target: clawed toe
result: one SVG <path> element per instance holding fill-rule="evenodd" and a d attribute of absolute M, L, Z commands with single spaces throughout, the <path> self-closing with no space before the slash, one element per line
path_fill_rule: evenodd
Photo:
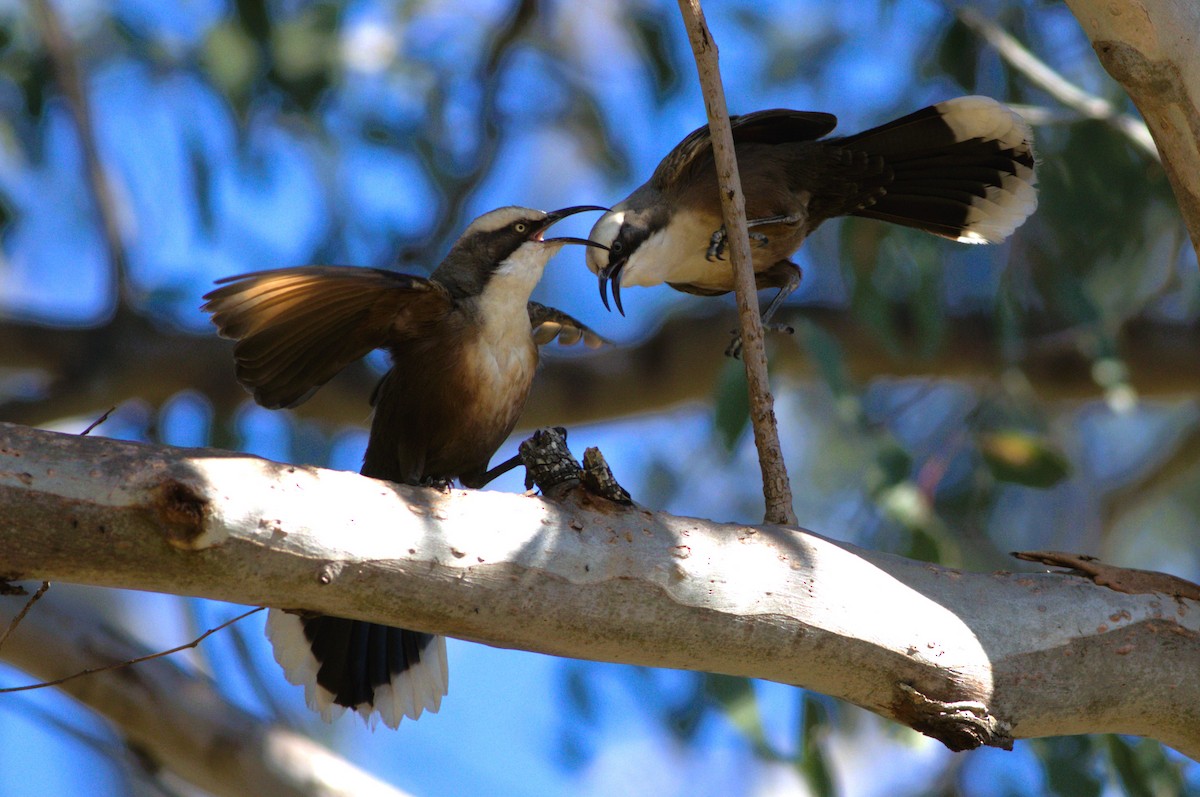
<path fill-rule="evenodd" d="M 724 260 L 728 237 L 725 227 L 723 226 L 712 234 L 705 258 L 710 262 L 718 260 Z M 763 248 L 770 242 L 770 238 L 765 234 L 751 230 L 748 234 L 753 245 L 757 248 Z"/>
<path fill-rule="evenodd" d="M 726 356 L 736 359 L 740 359 L 743 349 L 743 342 L 741 338 L 739 330 L 732 330 L 732 340 L 724 352 Z M 779 323 L 765 323 L 763 326 L 764 331 L 769 331 L 782 333 L 790 335 L 794 334 L 794 328 L 788 325 Z"/>
<path fill-rule="evenodd" d="M 711 235 L 709 247 L 706 252 L 706 259 L 710 262 L 724 259 L 724 253 L 726 245 L 727 234 L 724 225 Z"/>

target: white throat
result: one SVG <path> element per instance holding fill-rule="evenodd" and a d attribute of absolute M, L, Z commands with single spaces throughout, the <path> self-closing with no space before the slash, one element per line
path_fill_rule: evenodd
<path fill-rule="evenodd" d="M 680 213 L 675 215 L 667 226 L 651 233 L 630 256 L 621 276 L 622 286 L 654 286 L 666 282 L 685 283 L 703 286 L 712 281 L 713 263 L 706 259 L 708 243 L 714 230 L 706 227 L 697 214 Z M 723 277 L 722 285 L 728 282 L 728 277 Z"/>
<path fill-rule="evenodd" d="M 524 309 L 543 274 L 545 266 L 559 247 L 538 242 L 521 246 L 499 265 L 492 274 L 479 298 L 480 308 L 512 312 L 518 307 L 521 311 L 521 316 L 525 318 Z"/>

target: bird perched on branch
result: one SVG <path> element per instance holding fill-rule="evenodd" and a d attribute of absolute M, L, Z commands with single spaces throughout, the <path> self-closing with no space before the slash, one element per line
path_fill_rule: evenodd
<path fill-rule="evenodd" d="M 746 209 L 757 288 L 780 289 L 762 316 L 766 323 L 801 280 L 800 268 L 788 259 L 821 222 L 843 214 L 868 217 L 912 227 L 964 243 L 995 243 L 1006 239 L 1037 206 L 1031 129 L 1013 110 L 988 97 L 970 96 L 945 101 L 851 137 L 823 138 L 837 126 L 832 114 L 781 109 L 756 112 L 730 118 Z M 623 314 L 620 287 L 667 284 L 678 290 L 699 295 L 719 295 L 733 290 L 732 268 L 724 259 L 725 233 L 708 126 L 690 133 L 661 161 L 650 179 L 597 221 L 589 237 L 609 248 L 588 250 L 587 265 L 598 277 L 602 301 L 608 307 L 607 285 L 611 282 L 614 303 Z"/>
<path fill-rule="evenodd" d="M 490 470 L 488 461 L 511 432 L 525 404 L 538 360 L 537 344 L 554 339 L 598 345 L 601 339 L 569 315 L 528 301 L 549 259 L 565 244 L 600 245 L 580 238 L 542 238 L 548 228 L 566 216 L 603 207 L 577 206 L 548 213 L 520 207 L 502 207 L 473 220 L 429 279 L 377 269 L 317 266 L 266 271 L 222 279 L 203 305 L 222 336 L 235 339 L 236 376 L 264 408 L 292 407 L 302 402 L 344 367 L 377 348 L 388 349 L 393 364 L 371 396 L 374 413 L 361 474 L 412 485 L 459 481 L 476 488 L 518 463 L 516 457 Z M 276 657 L 290 682 L 304 686 L 308 705 L 329 721 L 348 707 L 370 721 L 375 712 L 387 726 L 396 728 L 404 715 L 416 719 L 424 710 L 437 711 L 448 686 L 444 637 L 348 619 L 271 610 L 266 626 Z"/>

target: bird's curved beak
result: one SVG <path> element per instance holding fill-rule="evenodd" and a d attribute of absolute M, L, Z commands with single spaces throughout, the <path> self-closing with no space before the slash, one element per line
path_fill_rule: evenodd
<path fill-rule="evenodd" d="M 570 243 L 601 248 L 607 250 L 606 246 L 591 240 L 574 237 L 558 237 L 547 239 L 542 238 L 547 229 L 562 219 L 580 213 L 590 211 L 609 211 L 607 207 L 583 205 L 570 207 L 548 212 L 544 220 L 531 234 L 530 240 L 540 241 L 546 243 Z"/>

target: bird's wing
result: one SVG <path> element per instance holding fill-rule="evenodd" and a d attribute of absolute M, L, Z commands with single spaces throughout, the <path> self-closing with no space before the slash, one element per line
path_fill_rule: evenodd
<path fill-rule="evenodd" d="M 444 287 L 424 278 L 376 269 L 332 266 L 309 266 L 251 273 L 219 280 L 220 287 L 207 294 L 202 309 L 210 314 L 221 336 L 235 340 L 236 376 L 261 405 L 268 408 L 291 407 L 301 403 L 345 366 L 389 342 L 405 338 L 449 311 L 453 301 Z"/>
<path fill-rule="evenodd" d="M 837 117 L 829 113 L 775 109 L 771 109 L 730 117 L 730 123 L 735 144 L 746 143 L 780 144 L 797 141 L 814 140 L 830 133 L 836 127 Z M 702 160 L 712 160 L 709 127 L 704 125 L 690 133 L 661 161 L 651 178 L 651 184 L 660 191 L 675 183 L 683 171 Z"/>
<path fill-rule="evenodd" d="M 557 339 L 560 345 L 569 346 L 581 341 L 589 348 L 597 348 L 610 342 L 586 325 L 562 311 L 531 301 L 527 307 L 535 343 L 545 345 Z"/>

